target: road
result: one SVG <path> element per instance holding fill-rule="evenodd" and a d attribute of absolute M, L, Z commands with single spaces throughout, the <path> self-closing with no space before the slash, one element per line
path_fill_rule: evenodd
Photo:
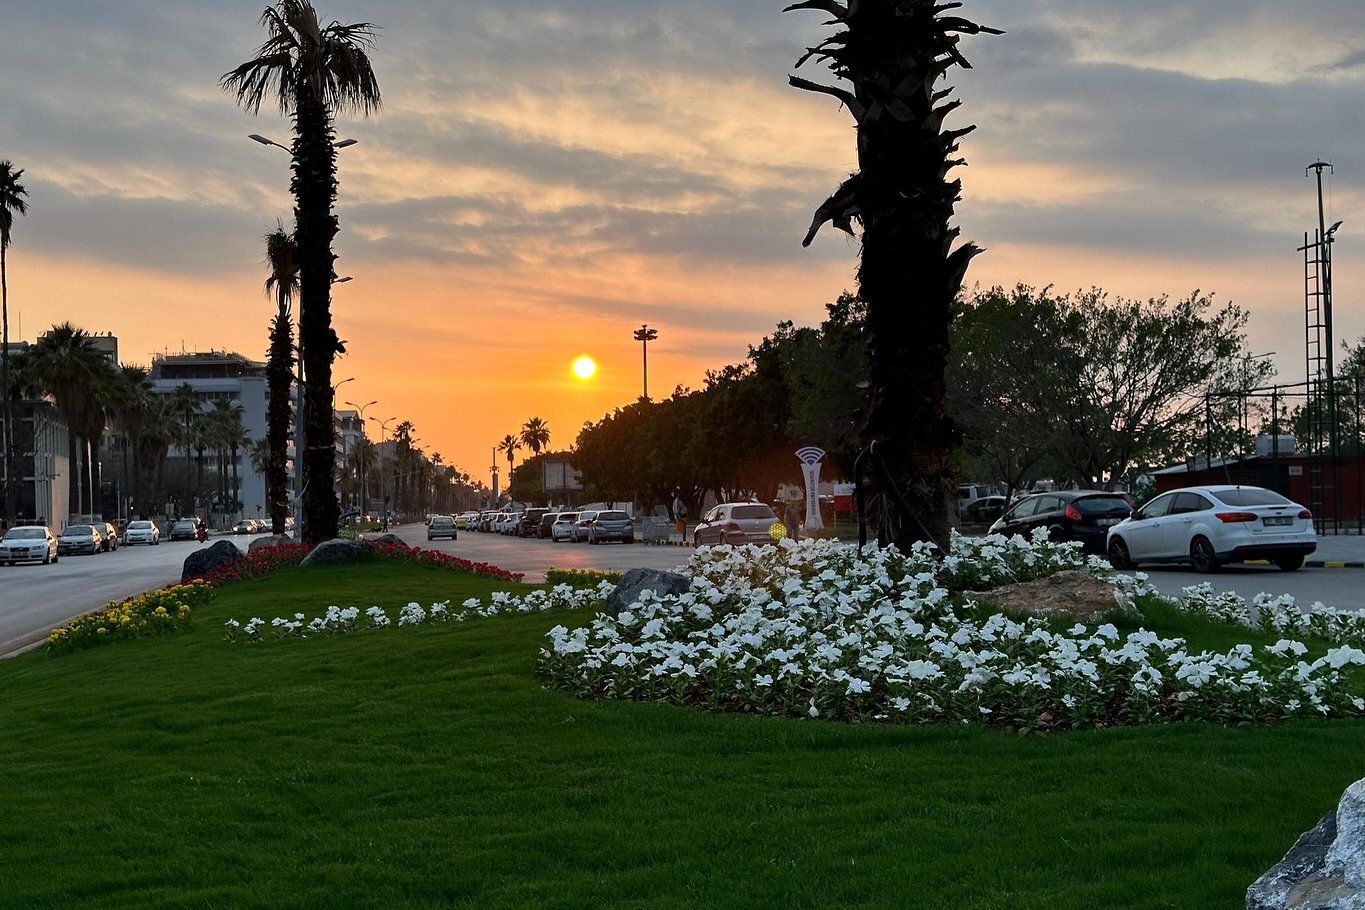
<path fill-rule="evenodd" d="M 63 557 L 57 565 L 26 564 L 0 568 L 0 657 L 10 656 L 43 641 L 51 629 L 83 613 L 128 596 L 178 581 L 185 556 L 192 550 L 209 544 L 164 542 L 158 547 L 139 546 L 97 556 Z M 392 532 L 405 542 L 523 573 L 527 582 L 542 582 L 549 568 L 624 570 L 636 567 L 674 569 L 686 562 L 691 551 L 685 547 L 607 544 L 597 546 L 509 538 L 498 535 L 462 532 L 456 540 L 426 541 L 424 525 L 397 526 Z M 1365 568 L 1305 568 L 1289 574 L 1270 567 L 1230 566 L 1213 575 L 1202 575 L 1177 567 L 1143 567 L 1151 582 L 1164 593 L 1178 596 L 1183 587 L 1209 581 L 1219 590 L 1232 590 L 1249 599 L 1259 592 L 1292 595 L 1304 607 L 1317 602 L 1344 609 L 1365 609 Z M 241 536 L 230 538 L 243 550 L 252 538 Z"/>

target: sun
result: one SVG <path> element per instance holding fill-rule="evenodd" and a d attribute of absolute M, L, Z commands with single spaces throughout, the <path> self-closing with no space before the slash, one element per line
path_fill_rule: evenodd
<path fill-rule="evenodd" d="M 582 356 L 575 360 L 572 366 L 572 370 L 577 377 L 584 380 L 591 378 L 595 373 L 597 368 L 595 363 L 590 357 Z"/>

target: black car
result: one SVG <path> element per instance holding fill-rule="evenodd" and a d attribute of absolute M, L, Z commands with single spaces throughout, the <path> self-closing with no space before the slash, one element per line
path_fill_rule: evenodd
<path fill-rule="evenodd" d="M 192 519 L 182 519 L 177 521 L 172 525 L 168 536 L 170 541 L 184 540 L 188 541 L 197 539 L 198 531 L 199 527 L 198 522 Z"/>
<path fill-rule="evenodd" d="M 513 534 L 518 537 L 538 537 L 542 518 L 549 513 L 549 508 L 530 508 L 521 513 L 513 530 Z"/>
<path fill-rule="evenodd" d="M 552 527 L 558 517 L 558 513 L 548 512 L 540 517 L 541 519 L 535 536 L 540 539 L 552 539 Z"/>
<path fill-rule="evenodd" d="M 1106 538 L 1110 528 L 1129 516 L 1133 507 L 1128 499 L 1118 493 L 1090 490 L 1072 490 L 1034 494 L 1018 501 L 990 526 L 990 533 L 1008 536 L 1020 535 L 1028 538 L 1038 527 L 1046 529 L 1050 540 L 1057 542 L 1081 542 L 1084 552 L 1102 555 L 1106 552 Z"/>

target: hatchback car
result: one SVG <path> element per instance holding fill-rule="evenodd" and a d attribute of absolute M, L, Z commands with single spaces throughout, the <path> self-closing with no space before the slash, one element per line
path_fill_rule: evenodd
<path fill-rule="evenodd" d="M 779 521 L 776 513 L 766 503 L 723 503 L 714 507 L 705 514 L 693 533 L 693 542 L 695 546 L 719 544 L 740 545 L 754 543 L 772 543 L 771 527 Z"/>
<path fill-rule="evenodd" d="M 447 515 L 435 515 L 430 518 L 427 525 L 427 541 L 443 537 L 453 540 L 457 539 L 457 530 L 454 519 Z"/>
<path fill-rule="evenodd" d="M 21 561 L 39 561 L 43 564 L 57 563 L 59 559 L 58 540 L 46 526 L 24 526 L 10 529 L 0 540 L 0 560 L 10 567 Z"/>
<path fill-rule="evenodd" d="M 597 510 L 587 510 L 585 511 L 580 511 L 571 528 L 570 538 L 570 542 L 575 543 L 586 542 L 588 538 L 588 527 L 597 514 Z"/>
<path fill-rule="evenodd" d="M 567 541 L 572 542 L 572 533 L 579 515 L 578 512 L 571 511 L 559 512 L 551 527 L 551 538 L 552 542 Z"/>
<path fill-rule="evenodd" d="M 992 524 L 989 530 L 993 534 L 1030 536 L 1036 528 L 1047 530 L 1049 539 L 1055 542 L 1080 542 L 1084 552 L 1103 555 L 1106 551 L 1106 536 L 1110 528 L 1128 517 L 1132 507 L 1130 502 L 1120 494 L 1093 490 L 1071 490 L 1035 494 L 1022 498 Z"/>
<path fill-rule="evenodd" d="M 1132 568 L 1143 562 L 1188 562 L 1197 572 L 1214 572 L 1223 564 L 1261 558 L 1273 562 L 1284 572 L 1299 569 L 1307 556 L 1316 550 L 1316 535 L 1310 510 L 1273 491 L 1253 486 L 1215 485 L 1177 489 L 1153 498 L 1108 532 L 1108 556 L 1115 568 Z"/>
<path fill-rule="evenodd" d="M 63 530 L 57 541 L 57 551 L 59 555 L 65 555 L 79 553 L 97 554 L 103 550 L 103 538 L 96 526 L 88 525 L 71 525 Z"/>
<path fill-rule="evenodd" d="M 618 510 L 598 511 L 587 525 L 587 540 L 590 545 L 615 540 L 625 544 L 634 543 L 634 526 L 630 517 L 626 512 Z"/>
<path fill-rule="evenodd" d="M 1006 497 L 997 495 L 987 495 L 972 501 L 961 507 L 960 516 L 964 523 L 990 523 L 1001 517 L 1005 510 L 1007 503 Z"/>
<path fill-rule="evenodd" d="M 151 545 L 159 545 L 160 537 L 160 531 L 152 521 L 146 520 L 134 520 L 129 523 L 124 533 L 124 545 L 129 546 L 140 543 Z"/>

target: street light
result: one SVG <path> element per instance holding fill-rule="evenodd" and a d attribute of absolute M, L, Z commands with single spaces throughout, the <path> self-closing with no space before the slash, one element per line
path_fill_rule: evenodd
<path fill-rule="evenodd" d="M 358 467 L 358 477 L 361 489 L 360 506 L 362 522 L 367 510 L 367 491 L 365 473 L 365 458 L 361 458 Z M 365 427 L 365 409 L 379 402 L 375 400 L 362 406 L 348 401 L 344 404 L 356 409 L 360 417 L 361 438 L 366 440 Z"/>
<path fill-rule="evenodd" d="M 647 377 L 647 343 L 658 338 L 658 330 L 650 329 L 646 323 L 633 332 L 633 339 L 642 343 L 643 361 L 643 392 L 642 396 L 645 400 L 649 400 Z"/>
<path fill-rule="evenodd" d="M 292 149 L 288 147 L 259 134 L 249 134 L 248 138 L 265 145 L 279 148 L 292 154 Z M 334 143 L 333 147 L 338 150 L 352 146 L 358 143 L 357 139 L 348 138 Z"/>

